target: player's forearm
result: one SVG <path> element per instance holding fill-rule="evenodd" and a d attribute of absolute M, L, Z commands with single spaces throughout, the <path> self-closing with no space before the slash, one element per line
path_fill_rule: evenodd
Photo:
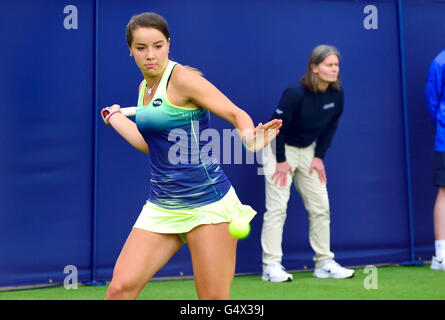
<path fill-rule="evenodd" d="M 243 110 L 238 108 L 234 113 L 232 117 L 233 120 L 231 122 L 238 131 L 241 137 L 246 134 L 246 132 L 250 130 L 251 131 L 255 129 L 254 123 L 253 122 L 250 116 Z"/>
<path fill-rule="evenodd" d="M 112 116 L 109 120 L 110 124 L 116 131 L 118 133 L 131 145 L 137 149 L 145 153 L 148 153 L 148 146 L 143 137 L 137 128 L 136 124 L 121 113 L 117 113 L 112 115 Z"/>

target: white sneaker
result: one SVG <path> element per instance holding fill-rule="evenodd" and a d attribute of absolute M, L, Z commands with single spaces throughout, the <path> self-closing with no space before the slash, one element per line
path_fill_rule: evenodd
<path fill-rule="evenodd" d="M 263 281 L 280 282 L 291 281 L 293 280 L 293 276 L 289 273 L 285 272 L 285 269 L 281 264 L 277 263 L 273 263 L 268 265 L 267 266 L 263 271 L 262 279 Z"/>
<path fill-rule="evenodd" d="M 444 270 L 445 272 L 445 260 L 443 257 L 440 261 L 437 257 L 433 256 L 431 264 L 431 269 L 434 270 Z"/>
<path fill-rule="evenodd" d="M 350 278 L 354 276 L 354 270 L 341 267 L 338 263 L 333 260 L 328 260 L 324 262 L 323 266 L 319 268 L 315 268 L 314 273 L 314 277 L 321 278 L 330 278 L 339 279 Z"/>

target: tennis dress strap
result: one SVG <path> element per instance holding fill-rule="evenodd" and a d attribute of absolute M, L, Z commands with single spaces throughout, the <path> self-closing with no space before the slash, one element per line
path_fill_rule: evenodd
<path fill-rule="evenodd" d="M 168 82 L 171 76 L 173 69 L 177 63 L 170 60 L 169 61 L 166 69 L 164 72 L 154 98 L 153 99 L 157 97 L 165 97 L 166 95 L 166 91 Z M 137 106 L 138 105 L 139 107 L 144 106 L 144 96 L 147 85 L 145 78 L 142 83 L 141 89 L 139 93 L 138 102 Z"/>

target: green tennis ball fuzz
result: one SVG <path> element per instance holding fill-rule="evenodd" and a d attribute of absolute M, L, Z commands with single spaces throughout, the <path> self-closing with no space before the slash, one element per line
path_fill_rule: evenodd
<path fill-rule="evenodd" d="M 250 232 L 250 224 L 244 219 L 239 218 L 235 218 L 230 222 L 229 227 L 229 231 L 231 235 L 235 238 L 240 239 L 245 238 Z"/>

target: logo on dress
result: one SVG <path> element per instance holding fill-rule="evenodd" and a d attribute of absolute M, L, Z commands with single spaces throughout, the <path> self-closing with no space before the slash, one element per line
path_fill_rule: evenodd
<path fill-rule="evenodd" d="M 335 107 L 335 103 L 333 101 L 332 103 L 326 104 L 323 106 L 323 110 L 330 109 L 334 107 Z"/>
<path fill-rule="evenodd" d="M 158 98 L 159 99 L 154 100 L 152 104 L 154 107 L 158 107 L 162 105 L 162 99 Z"/>

